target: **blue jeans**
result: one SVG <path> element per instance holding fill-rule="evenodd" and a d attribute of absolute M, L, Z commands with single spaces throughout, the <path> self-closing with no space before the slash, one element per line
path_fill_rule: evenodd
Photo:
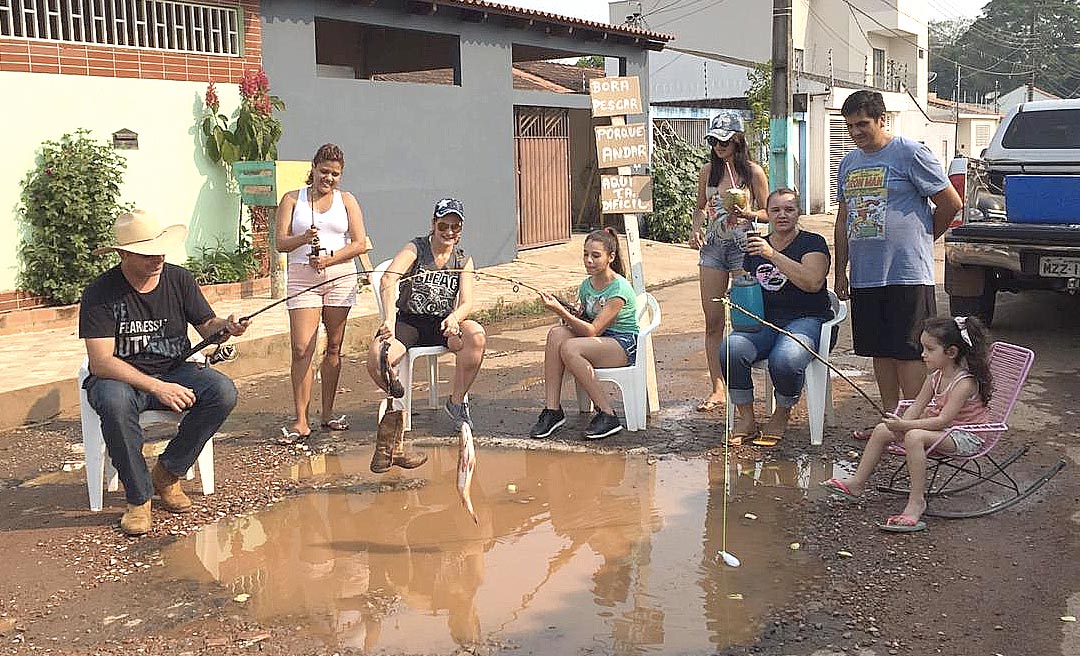
<path fill-rule="evenodd" d="M 139 413 L 149 410 L 170 410 L 153 395 L 117 380 L 97 377 L 92 375 L 84 383 L 89 403 L 100 416 L 102 431 L 108 454 L 124 486 L 128 504 L 141 505 L 153 496 L 150 473 L 142 453 L 143 431 L 139 424 Z M 237 391 L 231 379 L 210 367 L 201 368 L 193 363 L 185 362 L 175 369 L 156 378 L 193 389 L 196 397 L 195 405 L 189 409 L 179 425 L 177 434 L 168 444 L 158 461 L 168 472 L 181 477 L 191 468 L 206 443 L 223 423 L 237 403 Z"/>
<path fill-rule="evenodd" d="M 754 392 L 751 374 L 751 366 L 758 361 L 767 359 L 770 374 L 775 391 L 775 399 L 778 406 L 790 409 L 796 404 L 803 388 L 805 368 L 814 357 L 789 337 L 763 325 L 758 332 L 732 332 L 721 344 L 719 353 L 720 363 L 732 402 L 736 405 L 753 404 Z M 799 337 L 801 342 L 816 351 L 824 319 L 820 317 L 801 317 L 790 322 L 783 328 Z"/>

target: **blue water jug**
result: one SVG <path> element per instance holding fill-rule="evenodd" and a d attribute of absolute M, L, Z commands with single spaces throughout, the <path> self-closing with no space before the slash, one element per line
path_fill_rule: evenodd
<path fill-rule="evenodd" d="M 755 277 L 749 274 L 744 274 L 733 281 L 730 290 L 730 298 L 733 303 L 760 317 L 764 317 L 764 306 L 761 286 Z M 732 306 L 731 311 L 731 323 L 734 330 L 744 332 L 758 332 L 761 327 L 761 322 Z"/>

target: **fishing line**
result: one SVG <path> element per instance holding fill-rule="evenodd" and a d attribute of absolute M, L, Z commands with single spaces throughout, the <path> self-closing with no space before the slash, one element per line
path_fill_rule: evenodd
<path fill-rule="evenodd" d="M 740 567 L 741 563 L 739 559 L 727 550 L 727 518 L 728 502 L 730 491 L 730 439 L 734 423 L 734 414 L 732 408 L 730 392 L 727 388 L 727 381 L 724 382 L 727 396 L 725 419 L 724 458 L 724 484 L 722 508 L 722 536 L 721 543 L 722 549 L 718 554 L 724 564 L 734 568 Z M 726 334 L 724 339 L 725 349 L 725 371 L 730 373 L 730 352 L 731 348 L 730 339 L 732 330 L 730 322 L 730 315 L 725 319 L 725 328 Z"/>
<path fill-rule="evenodd" d="M 301 295 L 337 281 L 354 276 L 369 275 L 377 271 L 358 270 L 349 273 L 336 276 L 310 286 L 267 305 L 248 315 L 238 318 L 238 323 L 249 321 L 260 314 Z M 534 286 L 511 277 L 478 270 L 457 269 L 437 269 L 441 273 L 467 273 L 507 282 L 511 284 L 513 292 L 518 293 L 522 287 L 538 294 L 547 293 Z M 228 336 L 228 328 L 223 328 L 208 336 L 199 343 L 189 349 L 176 359 L 177 363 L 185 361 L 194 354 L 209 346 L 222 343 Z M 380 273 L 401 276 L 397 284 L 432 273 L 430 271 L 422 271 L 407 276 L 395 271 L 385 270 Z M 567 309 L 572 312 L 576 311 L 568 302 L 555 295 L 556 300 Z M 380 289 L 374 292 L 380 294 Z"/>
<path fill-rule="evenodd" d="M 864 390 L 840 370 L 819 354 L 813 349 L 808 346 L 796 335 L 774 324 L 733 302 L 727 297 L 717 297 L 710 300 L 714 302 L 720 302 L 728 306 L 730 315 L 730 308 L 734 308 L 767 326 L 790 338 L 813 357 L 846 382 L 867 401 L 882 418 L 888 418 L 890 413 L 886 412 L 882 406 L 868 395 Z"/>

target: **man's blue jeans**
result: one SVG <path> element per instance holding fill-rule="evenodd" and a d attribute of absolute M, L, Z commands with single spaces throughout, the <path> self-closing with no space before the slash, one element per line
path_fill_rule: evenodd
<path fill-rule="evenodd" d="M 100 416 L 103 435 L 108 454 L 124 486 L 128 504 L 141 505 L 153 496 L 150 473 L 142 453 L 143 431 L 139 424 L 139 413 L 149 410 L 170 410 L 154 396 L 117 380 L 89 376 L 84 384 L 89 403 Z M 178 433 L 168 444 L 159 461 L 166 470 L 181 477 L 191 468 L 206 443 L 219 428 L 237 403 L 237 391 L 231 379 L 209 367 L 201 368 L 193 363 L 185 362 L 175 369 L 156 378 L 193 389 L 196 397 L 195 405 L 189 409 L 179 425 Z"/>
<path fill-rule="evenodd" d="M 806 368 L 813 356 L 789 337 L 763 325 L 758 332 L 732 332 L 721 344 L 719 353 L 720 363 L 732 402 L 736 405 L 753 404 L 754 392 L 750 366 L 757 361 L 768 359 L 769 371 L 775 391 L 775 399 L 778 406 L 791 409 L 797 402 L 804 384 Z M 802 317 L 789 322 L 784 329 L 798 336 L 801 342 L 816 351 L 824 319 L 820 317 Z"/>

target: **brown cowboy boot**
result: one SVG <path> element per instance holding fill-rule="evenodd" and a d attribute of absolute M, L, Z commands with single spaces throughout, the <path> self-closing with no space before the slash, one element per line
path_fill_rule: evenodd
<path fill-rule="evenodd" d="M 159 461 L 152 471 L 152 483 L 155 493 L 159 495 L 161 504 L 166 510 L 176 513 L 190 512 L 193 504 L 184 492 L 179 482 L 179 478 L 164 468 Z"/>
<path fill-rule="evenodd" d="M 145 534 L 149 531 L 151 524 L 151 501 L 149 500 L 140 505 L 127 504 L 127 508 L 120 521 L 120 527 L 123 533 L 130 536 L 140 536 Z"/>
<path fill-rule="evenodd" d="M 427 454 L 422 452 L 410 452 L 406 450 L 404 439 L 403 425 L 396 434 L 392 452 L 392 464 L 405 469 L 414 469 L 424 464 L 428 459 Z"/>
<path fill-rule="evenodd" d="M 378 427 L 375 447 L 370 467 L 371 471 L 375 473 L 385 473 L 394 463 L 393 453 L 396 437 L 403 432 L 403 410 L 386 410 L 382 415 Z M 384 404 L 390 404 L 384 400 Z"/>

